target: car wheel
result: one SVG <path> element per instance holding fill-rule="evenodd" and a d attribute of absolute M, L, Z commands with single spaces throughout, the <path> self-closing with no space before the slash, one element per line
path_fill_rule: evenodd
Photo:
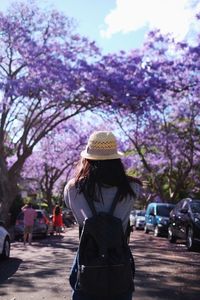
<path fill-rule="evenodd" d="M 187 248 L 189 251 L 193 250 L 195 245 L 194 246 L 193 231 L 192 227 L 189 227 L 187 231 L 186 244 Z"/>
<path fill-rule="evenodd" d="M 154 229 L 154 236 L 158 237 L 160 234 L 158 226 L 157 225 Z"/>
<path fill-rule="evenodd" d="M 171 226 L 168 228 L 168 239 L 170 243 L 175 243 L 176 242 L 176 238 L 174 234 L 173 233 Z"/>
<path fill-rule="evenodd" d="M 4 242 L 2 256 L 3 259 L 8 259 L 10 256 L 10 239 L 7 237 Z"/>
<path fill-rule="evenodd" d="M 144 230 L 144 231 L 147 235 L 149 232 L 148 227 L 147 229 L 147 225 L 145 225 Z"/>

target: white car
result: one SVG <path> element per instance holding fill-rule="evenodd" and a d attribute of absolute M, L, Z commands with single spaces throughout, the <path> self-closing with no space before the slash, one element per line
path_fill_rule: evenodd
<path fill-rule="evenodd" d="M 135 226 L 136 230 L 140 229 L 144 229 L 145 225 L 145 213 L 146 212 L 142 211 L 141 212 L 137 214 L 135 221 Z"/>
<path fill-rule="evenodd" d="M 0 221 L 0 257 L 4 259 L 8 259 L 10 256 L 10 236 L 7 230 L 4 228 L 3 223 L 4 222 Z"/>
<path fill-rule="evenodd" d="M 135 226 L 136 229 L 144 229 L 145 223 L 145 210 L 132 210 L 130 216 L 130 224 L 131 226 Z"/>

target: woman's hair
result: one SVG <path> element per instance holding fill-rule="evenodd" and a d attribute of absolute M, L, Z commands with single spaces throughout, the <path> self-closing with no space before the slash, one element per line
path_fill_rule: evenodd
<path fill-rule="evenodd" d="M 61 206 L 57 205 L 55 207 L 55 215 L 59 215 L 60 213 L 60 207 Z"/>
<path fill-rule="evenodd" d="M 128 195 L 135 196 L 135 194 L 130 185 L 131 177 L 128 177 L 125 172 L 124 167 L 120 159 L 105 160 L 93 160 L 83 159 L 80 166 L 78 171 L 75 177 L 75 185 L 80 193 L 85 191 L 87 195 L 95 201 L 99 201 L 98 196 L 96 195 L 101 195 L 102 199 L 101 186 L 117 186 L 119 191 L 119 202 Z"/>

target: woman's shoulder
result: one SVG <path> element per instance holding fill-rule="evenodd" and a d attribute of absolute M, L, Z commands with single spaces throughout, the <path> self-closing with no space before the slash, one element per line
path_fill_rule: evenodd
<path fill-rule="evenodd" d="M 75 178 L 71 178 L 73 179 L 70 179 L 67 183 L 65 187 L 66 190 L 69 190 L 75 188 Z"/>

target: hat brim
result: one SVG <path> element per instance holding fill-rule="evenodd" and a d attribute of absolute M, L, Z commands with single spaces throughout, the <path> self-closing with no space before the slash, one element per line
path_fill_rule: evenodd
<path fill-rule="evenodd" d="M 114 154 L 110 155 L 94 155 L 87 153 L 87 151 L 85 150 L 81 152 L 81 157 L 84 158 L 92 160 L 108 160 L 119 159 L 123 157 L 125 155 L 121 152 L 118 152 Z"/>

